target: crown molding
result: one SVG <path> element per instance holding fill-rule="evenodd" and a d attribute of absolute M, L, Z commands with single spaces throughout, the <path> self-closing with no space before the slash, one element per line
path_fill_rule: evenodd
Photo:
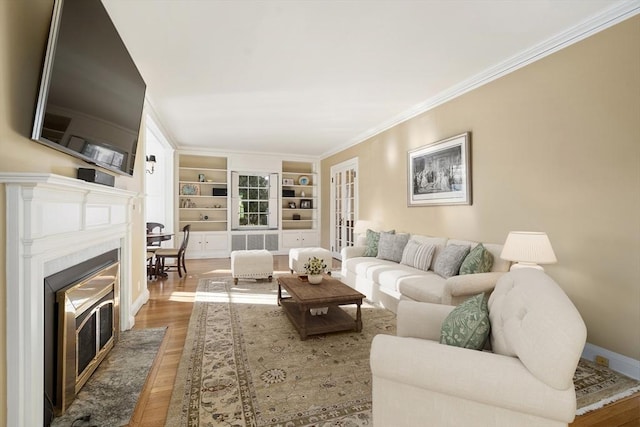
<path fill-rule="evenodd" d="M 594 16 L 566 30 L 559 34 L 513 56 L 459 83 L 429 99 L 412 107 L 389 120 L 364 132 L 353 139 L 322 154 L 319 158 L 324 159 L 373 137 L 389 129 L 475 89 L 552 54 L 597 33 L 615 25 L 640 13 L 640 0 L 618 1 L 613 6 Z"/>
<path fill-rule="evenodd" d="M 149 127 L 155 132 L 159 133 L 160 135 L 156 135 L 160 140 L 164 139 L 161 144 L 167 143 L 171 149 L 177 149 L 178 144 L 176 143 L 176 139 L 172 132 L 164 125 L 164 122 L 157 110 L 150 94 L 148 92 L 145 97 L 144 106 L 146 115 L 151 118 L 151 123 L 147 123 L 147 127 Z"/>
<path fill-rule="evenodd" d="M 235 156 L 256 156 L 268 158 L 275 158 L 288 161 L 320 161 L 321 157 L 317 155 L 309 155 L 290 153 L 243 150 L 224 150 L 206 147 L 197 146 L 181 145 L 176 150 L 179 154 L 196 155 L 204 155 L 228 157 Z"/>

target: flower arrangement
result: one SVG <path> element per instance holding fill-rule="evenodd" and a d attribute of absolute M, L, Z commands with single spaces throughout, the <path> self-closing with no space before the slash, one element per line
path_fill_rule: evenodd
<path fill-rule="evenodd" d="M 323 273 L 327 267 L 323 260 L 319 258 L 315 257 L 311 257 L 308 262 L 304 264 L 305 272 L 309 275 L 317 275 Z"/>

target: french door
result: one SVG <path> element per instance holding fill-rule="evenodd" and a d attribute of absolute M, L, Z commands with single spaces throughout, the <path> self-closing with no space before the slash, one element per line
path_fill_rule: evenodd
<path fill-rule="evenodd" d="M 357 173 L 358 166 L 357 157 L 334 166 L 331 169 L 331 250 L 334 257 L 340 259 L 341 248 L 354 245 L 354 226 L 357 219 L 358 196 Z"/>

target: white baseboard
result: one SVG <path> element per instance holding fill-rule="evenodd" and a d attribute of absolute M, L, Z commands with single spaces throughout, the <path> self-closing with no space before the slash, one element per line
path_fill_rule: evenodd
<path fill-rule="evenodd" d="M 135 324 L 135 316 L 140 309 L 149 299 L 150 295 L 149 291 L 145 288 L 141 293 L 137 299 L 131 304 L 131 310 L 129 316 L 130 325 L 132 328 Z"/>
<path fill-rule="evenodd" d="M 598 355 L 605 357 L 609 360 L 609 368 L 624 375 L 640 381 L 640 361 L 611 351 L 601 347 L 588 343 L 587 343 L 582 353 L 582 357 L 590 361 L 595 361 L 595 356 Z"/>

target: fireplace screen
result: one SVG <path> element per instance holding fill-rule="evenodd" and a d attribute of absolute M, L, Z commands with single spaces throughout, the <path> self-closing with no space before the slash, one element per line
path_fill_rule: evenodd
<path fill-rule="evenodd" d="M 58 351 L 58 394 L 61 398 L 56 408 L 58 413 L 63 413 L 109 351 L 113 347 L 118 336 L 119 282 L 119 263 L 114 263 L 81 282 L 57 292 L 56 297 L 59 306 Z"/>

